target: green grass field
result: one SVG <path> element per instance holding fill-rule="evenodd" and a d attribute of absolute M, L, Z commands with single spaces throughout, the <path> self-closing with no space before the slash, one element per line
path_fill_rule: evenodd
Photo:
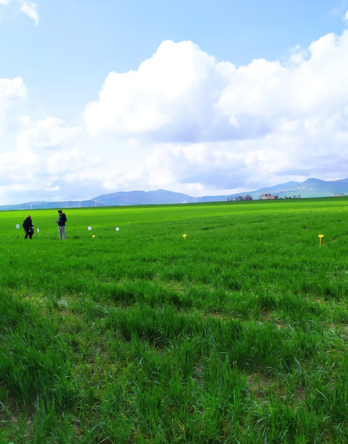
<path fill-rule="evenodd" d="M 23 228 L 16 230 L 16 224 L 22 225 L 26 212 L 0 212 L 0 443 L 97 443 L 101 444 L 218 443 L 348 443 L 348 198 L 329 198 L 297 201 L 251 202 L 140 207 L 67 209 L 67 241 L 58 241 L 55 210 L 31 211 L 36 232 L 32 240 L 24 240 Z M 318 234 L 325 234 L 320 248 Z"/>

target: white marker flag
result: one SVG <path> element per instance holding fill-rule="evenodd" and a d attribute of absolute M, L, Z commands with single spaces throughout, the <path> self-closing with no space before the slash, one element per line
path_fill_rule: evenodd
<path fill-rule="evenodd" d="M 37 233 L 39 233 L 39 228 L 37 228 Z"/>
<path fill-rule="evenodd" d="M 116 231 L 119 231 L 119 228 L 117 226 Z"/>
<path fill-rule="evenodd" d="M 88 227 L 88 230 L 91 231 L 92 229 L 92 227 Z"/>
<path fill-rule="evenodd" d="M 20 225 L 18 224 L 16 224 L 16 229 L 19 229 L 20 227 Z"/>

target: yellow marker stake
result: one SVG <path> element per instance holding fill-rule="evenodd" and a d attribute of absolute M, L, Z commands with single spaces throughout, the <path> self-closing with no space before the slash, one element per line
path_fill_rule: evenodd
<path fill-rule="evenodd" d="M 320 240 L 320 247 L 322 243 L 322 237 L 323 239 L 324 235 L 320 235 L 318 236 Z"/>
<path fill-rule="evenodd" d="M 95 235 L 92 235 L 92 238 L 95 238 Z"/>
<path fill-rule="evenodd" d="M 184 241 L 187 235 L 185 233 L 183 236 L 184 239 Z"/>

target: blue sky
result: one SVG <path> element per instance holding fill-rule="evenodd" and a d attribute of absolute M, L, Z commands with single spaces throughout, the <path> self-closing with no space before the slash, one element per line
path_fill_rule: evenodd
<path fill-rule="evenodd" d="M 201 1 L 79 0 L 48 1 L 0 0 L 0 116 L 3 120 L 0 133 L 0 203 L 42 199 L 49 200 L 90 198 L 106 192 L 163 188 L 195 195 L 224 193 L 261 187 L 289 180 L 303 180 L 311 176 L 326 179 L 346 177 L 346 159 L 348 90 L 346 83 L 348 54 L 347 19 L 348 1 L 323 0 L 315 1 Z"/>

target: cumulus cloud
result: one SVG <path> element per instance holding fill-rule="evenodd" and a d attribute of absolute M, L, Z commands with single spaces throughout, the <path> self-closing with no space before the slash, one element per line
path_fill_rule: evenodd
<path fill-rule="evenodd" d="M 162 43 L 154 56 L 141 64 L 138 70 L 121 74 L 114 72 L 109 74 L 99 95 L 99 100 L 88 105 L 85 115 L 88 131 L 94 136 L 105 133 L 132 138 L 145 138 L 155 141 L 177 141 L 182 142 L 243 139 L 262 137 L 271 132 L 285 120 L 315 115 L 328 116 L 347 103 L 348 95 L 347 77 L 348 67 L 348 31 L 340 37 L 330 33 L 310 45 L 308 59 L 299 51 L 292 55 L 290 64 L 284 66 L 279 62 L 272 62 L 262 59 L 252 61 L 249 65 L 237 67 L 228 62 L 218 62 L 191 42 L 174 43 L 170 41 Z"/>
<path fill-rule="evenodd" d="M 49 150 L 55 150 L 62 146 L 66 146 L 72 143 L 75 135 L 79 132 L 79 128 L 77 127 L 70 128 L 65 126 L 62 120 L 52 117 L 48 117 L 43 120 L 34 122 L 31 122 L 30 119 L 23 119 L 26 124 L 26 128 L 18 135 L 18 145 L 19 149 L 26 149 L 42 153 Z"/>
<path fill-rule="evenodd" d="M 9 182 L 24 183 L 44 183 L 47 181 L 54 181 L 58 176 L 62 172 L 68 173 L 74 169 L 74 163 L 66 164 L 62 167 L 60 159 L 55 162 L 56 151 L 60 152 L 62 156 L 68 158 L 74 149 L 73 144 L 73 137 L 78 132 L 78 128 L 74 128 L 64 127 L 62 120 L 49 117 L 41 121 L 36 121 L 32 122 L 27 119 L 23 119 L 24 124 L 17 137 L 16 145 L 16 149 L 7 153 L 0 154 L 0 175 L 2 184 Z"/>
<path fill-rule="evenodd" d="M 347 177 L 348 165 L 348 29 L 339 36 L 330 33 L 315 41 L 307 48 L 295 47 L 283 63 L 259 59 L 238 67 L 230 62 L 220 62 L 191 42 L 163 42 L 153 56 L 142 63 L 137 70 L 124 73 L 111 72 L 106 78 L 97 100 L 87 105 L 84 115 L 88 136 L 83 129 L 69 126 L 55 117 L 33 118 L 26 108 L 27 89 L 21 78 L 0 80 L 0 138 L 13 134 L 14 141 L 11 149 L 0 143 L 0 198 L 29 194 L 29 200 L 50 197 L 54 199 L 92 197 L 103 192 L 164 188 L 198 195 L 231 193 L 251 190 L 291 180 L 304 180 L 309 177 L 327 179 Z"/>
<path fill-rule="evenodd" d="M 153 188 L 168 188 L 184 191 L 192 188 L 196 194 L 222 194 L 242 189 L 251 190 L 291 180 L 303 180 L 309 177 L 329 178 L 334 177 L 347 177 L 348 160 L 346 149 L 348 142 L 348 115 L 347 110 L 328 121 L 314 119 L 296 120 L 283 125 L 263 138 L 189 144 L 158 144 L 152 153 L 147 159 L 138 175 L 138 179 L 143 178 Z"/>
<path fill-rule="evenodd" d="M 32 108 L 27 102 L 27 88 L 22 79 L 18 77 L 13 79 L 0 79 L 0 200 L 2 204 L 45 199 L 54 200 L 71 197 L 77 199 L 80 195 L 88 199 L 94 188 L 101 187 L 105 172 L 100 158 L 96 155 L 91 156 L 84 150 L 79 147 L 78 140 L 81 128 L 68 126 L 62 120 L 52 117 L 36 118 L 30 115 Z M 87 184 L 92 186 L 86 192 Z"/>
<path fill-rule="evenodd" d="M 87 126 L 91 135 L 98 135 L 104 133 L 127 137 L 148 137 L 155 140 L 195 140 L 204 137 L 222 138 L 226 130 L 231 131 L 225 118 L 211 106 L 219 96 L 219 92 L 227 85 L 228 72 L 233 70 L 233 65 L 224 63 L 217 63 L 214 57 L 209 56 L 191 42 L 182 42 L 178 44 L 168 41 L 162 43 L 154 56 L 142 63 L 137 71 L 121 74 L 114 72 L 109 74 L 99 95 L 99 100 L 90 104 L 87 108 L 85 115 Z"/>
<path fill-rule="evenodd" d="M 76 145 L 76 137 L 81 128 L 66 126 L 60 119 L 49 117 L 42 120 L 32 120 L 25 115 L 21 120 L 21 126 L 17 132 L 12 150 L 5 152 L 0 152 L 0 197 L 3 202 L 18 201 L 15 197 L 21 195 L 25 199 L 32 200 L 57 197 L 62 199 L 66 196 L 59 194 L 61 187 L 78 182 L 77 187 L 81 186 L 81 175 L 87 176 L 99 163 L 99 159 L 91 159 L 80 149 Z M 76 197 L 79 193 L 70 192 Z"/>
<path fill-rule="evenodd" d="M 344 20 L 347 21 L 348 21 L 348 11 L 347 11 L 344 17 Z"/>
<path fill-rule="evenodd" d="M 247 65 L 238 67 L 229 62 L 219 62 L 191 42 L 163 42 L 153 56 L 141 64 L 137 70 L 124 73 L 113 72 L 108 75 L 97 100 L 88 105 L 85 112 L 86 127 L 91 136 L 112 135 L 116 140 L 127 139 L 142 147 L 152 147 L 152 152 L 138 171 L 138 179 L 146 177 L 149 185 L 174 189 L 182 186 L 220 190 L 238 188 L 255 188 L 285 180 L 304 179 L 309 176 L 328 177 L 345 177 L 348 158 L 346 151 L 348 136 L 348 30 L 340 36 L 331 33 L 315 41 L 306 49 L 296 46 L 285 63 L 257 59 Z"/>

